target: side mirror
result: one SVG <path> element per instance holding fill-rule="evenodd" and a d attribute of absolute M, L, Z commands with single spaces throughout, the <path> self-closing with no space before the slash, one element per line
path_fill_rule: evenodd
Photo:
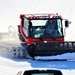
<path fill-rule="evenodd" d="M 65 22 L 65 27 L 69 27 L 69 21 L 67 19 Z"/>

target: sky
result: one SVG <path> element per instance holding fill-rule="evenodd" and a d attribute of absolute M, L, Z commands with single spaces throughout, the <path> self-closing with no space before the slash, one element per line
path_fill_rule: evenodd
<path fill-rule="evenodd" d="M 75 8 L 74 10 L 75 5 L 75 1 L 73 0 L 64 0 L 66 1 L 62 0 L 0 0 L 0 24 L 1 28 L 0 26 L 0 32 L 7 32 L 8 30 L 8 28 L 11 24 L 14 28 L 15 26 L 16 32 L 17 30 L 17 25 L 21 24 L 20 23 L 20 17 L 19 19 L 20 14 L 24 14 L 28 13 L 26 14 L 31 13 L 60 13 L 58 14 L 63 16 L 62 17 L 67 19 L 71 21 L 72 21 L 72 23 L 66 31 L 67 35 L 66 39 L 67 37 L 68 39 L 68 35 L 70 40 L 71 38 L 73 40 L 75 36 L 74 32 L 75 28 L 74 30 L 75 25 L 74 27 L 75 20 L 74 22 L 75 14 L 74 15 L 75 11 Z"/>

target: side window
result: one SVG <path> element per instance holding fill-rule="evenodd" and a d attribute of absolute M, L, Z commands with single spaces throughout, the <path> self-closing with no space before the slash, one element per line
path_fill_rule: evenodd
<path fill-rule="evenodd" d="M 62 31 L 61 20 L 59 19 L 57 20 L 58 30 L 62 37 Z"/>
<path fill-rule="evenodd" d="M 29 33 L 28 29 L 29 25 L 29 21 L 25 18 L 24 17 L 23 27 L 23 31 L 27 38 L 29 36 L 28 31 Z"/>
<path fill-rule="evenodd" d="M 24 26 L 27 30 L 28 28 L 29 22 L 25 17 L 24 19 Z"/>

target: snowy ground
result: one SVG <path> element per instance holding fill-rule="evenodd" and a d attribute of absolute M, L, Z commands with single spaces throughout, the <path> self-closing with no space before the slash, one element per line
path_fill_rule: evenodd
<path fill-rule="evenodd" d="M 0 56 L 0 75 L 17 75 L 18 71 L 27 69 L 36 68 L 47 68 L 58 69 L 62 71 L 63 75 L 75 75 L 75 61 L 70 61 L 72 60 L 68 61 L 58 61 L 44 60 L 45 61 L 41 60 L 37 60 L 23 59 L 18 59 L 12 58 L 14 59 L 8 58 L 7 58 Z M 11 46 L 15 45 L 16 46 L 15 44 L 19 43 L 20 42 L 12 42 L 14 41 L 11 42 L 10 39 L 6 40 L 8 39 L 4 40 L 2 40 L 4 41 L 0 40 L 0 45 L 4 45 L 4 48 L 8 42 L 9 47 L 11 43 L 12 43 L 16 43 L 14 44 Z M 66 56 L 66 53 L 65 56 L 65 57 L 69 58 L 67 57 L 73 58 L 75 57 L 75 55 L 73 52 L 72 56 L 68 53 L 69 56 Z M 49 57 L 44 58 L 47 59 L 51 57 Z M 58 57 L 60 57 L 59 55 Z"/>
<path fill-rule="evenodd" d="M 68 61 L 70 62 L 64 61 L 35 61 L 28 59 L 13 59 L 13 60 L 1 57 L 0 58 L 0 75 L 17 75 L 18 71 L 27 69 L 36 68 L 47 68 L 58 69 L 62 71 L 63 75 L 75 75 L 75 62 L 73 61 Z"/>
<path fill-rule="evenodd" d="M 20 71 L 22 69 L 26 68 L 30 68 L 30 66 L 31 68 L 30 63 L 26 62 L 18 62 L 8 59 L 0 57 L 0 75 L 17 75 L 18 71 Z"/>
<path fill-rule="evenodd" d="M 75 29 L 74 29 L 75 27 L 74 23 L 75 25 L 75 0 L 57 0 L 59 1 L 49 0 L 50 1 L 44 0 L 45 1 L 41 0 L 30 0 L 32 1 L 28 0 L 7 0 L 9 1 L 5 0 L 0 0 L 1 1 L 0 4 L 0 23 L 1 27 L 0 28 L 0 32 L 4 32 L 8 31 L 8 27 L 9 25 L 13 25 L 14 27 L 18 27 L 15 25 L 18 25 L 20 21 L 19 16 L 22 13 L 60 13 L 58 14 L 63 16 L 62 17 L 72 21 L 72 24 L 71 24 L 69 29 L 66 30 L 67 37 L 66 35 L 67 41 L 68 39 L 73 40 L 75 40 L 75 34 L 74 36 Z M 75 61 L 35 61 L 27 59 L 10 59 L 4 58 L 0 56 L 0 75 L 17 75 L 17 72 L 22 69 L 39 68 L 51 68 L 60 69 L 63 73 L 63 75 L 75 75 Z M 0 35 L 0 39 L 4 41 L 8 41 L 7 42 L 7 43 L 11 40 L 9 39 L 7 40 L 6 37 L 8 38 L 10 38 L 7 35 L 5 36 L 4 34 L 4 38 L 1 37 L 1 33 Z M 68 58 L 71 57 L 69 58 L 74 58 L 75 56 L 74 52 L 72 55 L 68 54 L 70 56 L 66 56 L 66 54 L 64 55 Z M 1 46 L 2 45 L 0 49 L 1 50 L 6 49 L 7 47 L 7 46 L 3 48 L 2 46 L 4 45 L 4 46 L 6 45 L 0 42 Z M 15 40 L 13 39 L 16 35 L 16 34 L 14 35 L 12 34 L 11 36 L 9 33 L 10 37 L 13 35 L 13 37 L 12 40 Z M 68 5 L 68 9 L 67 7 Z M 59 55 L 58 57 L 60 57 Z M 53 58 L 55 58 L 54 56 Z M 62 58 L 64 58 L 63 56 Z M 48 59 L 47 57 L 46 59 Z"/>

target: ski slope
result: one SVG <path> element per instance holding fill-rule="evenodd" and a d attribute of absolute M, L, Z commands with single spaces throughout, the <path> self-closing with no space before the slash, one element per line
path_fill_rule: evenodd
<path fill-rule="evenodd" d="M 74 61 L 72 62 L 73 61 L 68 62 L 64 61 L 55 61 L 57 62 L 51 61 L 35 61 L 28 59 L 13 59 L 13 60 L 1 57 L 0 58 L 0 75 L 17 75 L 18 71 L 21 71 L 26 69 L 39 68 L 51 68 L 49 69 L 53 68 L 51 69 L 57 69 L 62 71 L 63 75 L 75 75 L 75 62 Z"/>
<path fill-rule="evenodd" d="M 15 28 L 15 32 L 17 33 L 17 25 L 21 24 L 20 23 L 20 19 L 19 16 L 20 14 L 31 13 L 60 13 L 58 14 L 62 15 L 62 17 L 67 19 L 71 21 L 72 23 L 66 31 L 66 35 L 65 40 L 68 41 L 68 40 L 72 41 L 74 40 L 75 42 L 75 28 L 74 30 L 75 26 L 75 0 L 50 0 L 46 1 L 48 0 L 7 0 L 9 1 L 5 0 L 0 0 L 0 27 L 1 25 L 0 30 L 0 32 L 8 32 L 8 28 L 10 25 L 14 27 Z M 0 56 L 0 75 L 17 75 L 18 71 L 24 69 L 22 70 L 29 68 L 27 69 L 36 68 L 51 68 L 60 69 L 63 73 L 63 75 L 75 75 L 75 61 L 35 61 L 27 59 L 10 59 L 4 58 Z M 74 58 L 75 56 L 74 52 L 73 55 L 74 56 L 66 56 L 66 54 L 64 55 L 68 58 L 71 57 L 69 58 Z M 5 39 L 3 40 L 7 40 L 8 36 L 7 38 L 5 37 L 4 37 Z M 10 40 L 9 38 L 8 42 Z M 59 59 L 60 56 L 58 56 Z M 65 57 L 60 57 L 62 58 L 63 58 Z M 70 55 L 69 52 L 68 54 Z M 47 59 L 49 58 L 44 58 Z M 16 36 L 16 34 L 14 35 Z M 55 58 L 54 56 L 53 58 Z"/>
<path fill-rule="evenodd" d="M 26 62 L 18 62 L 4 58 L 0 57 L 0 75 L 17 75 L 17 72 L 22 69 L 26 68 L 30 68 L 30 66 L 31 68 L 30 63 Z"/>
<path fill-rule="evenodd" d="M 0 54 L 0 75 L 11 75 L 9 74 L 13 75 L 17 75 L 18 71 L 25 70 L 25 69 L 40 68 L 47 68 L 58 69 L 62 71 L 64 75 L 68 75 L 66 74 L 71 75 L 71 74 L 74 75 L 75 73 L 75 60 L 63 61 L 52 61 L 48 59 L 55 59 L 55 57 L 45 57 L 39 58 L 41 57 L 35 57 L 36 59 L 37 60 L 25 59 L 12 58 L 8 56 L 9 57 L 5 56 L 3 58 Z M 8 39 L 7 39 L 3 40 L 5 39 L 0 40 L 0 51 L 1 51 L 5 50 L 3 51 L 7 50 L 7 47 L 11 47 L 10 48 L 15 45 L 15 46 L 19 44 L 19 43 L 16 39 L 16 43 L 15 44 L 14 40 L 12 40 L 10 38 Z M 62 55 L 61 58 L 59 57 L 61 56 L 57 56 L 58 58 L 62 59 L 63 57 L 66 58 L 71 58 L 71 59 L 75 58 L 75 53 L 70 54 L 69 52 L 66 56 L 66 54 Z M 40 59 L 45 59 L 43 60 L 38 60 Z M 4 47 L 5 48 L 2 47 L 3 45 Z M 11 44 L 12 42 L 12 46 Z"/>
<path fill-rule="evenodd" d="M 11 58 L 8 58 L 11 56 L 6 56 L 6 54 L 3 58 L 0 53 L 0 75 L 17 75 L 17 73 L 21 70 L 29 69 L 36 68 L 51 68 L 49 69 L 53 68 L 51 69 L 57 69 L 61 70 L 64 75 L 75 75 L 75 60 L 63 61 L 52 61 L 47 59 L 57 59 L 54 57 L 42 57 L 42 58 L 43 59 L 45 60 L 38 60 L 39 59 L 41 59 L 40 57 L 35 57 L 37 60 L 26 59 Z M 0 49 L 1 53 L 4 49 L 5 52 L 8 48 L 8 46 L 10 50 L 11 48 L 11 47 L 15 45 L 16 47 L 17 45 L 20 46 L 17 44 L 21 44 L 20 43 L 18 39 L 16 40 L 15 38 L 11 39 L 12 38 L 8 38 L 4 39 L 1 39 L 0 42 Z M 59 55 L 56 57 L 61 59 L 64 58 L 70 59 L 68 58 L 72 59 L 75 58 L 75 53 L 70 54 L 70 53 L 62 55 L 61 54 L 61 58 Z"/>

